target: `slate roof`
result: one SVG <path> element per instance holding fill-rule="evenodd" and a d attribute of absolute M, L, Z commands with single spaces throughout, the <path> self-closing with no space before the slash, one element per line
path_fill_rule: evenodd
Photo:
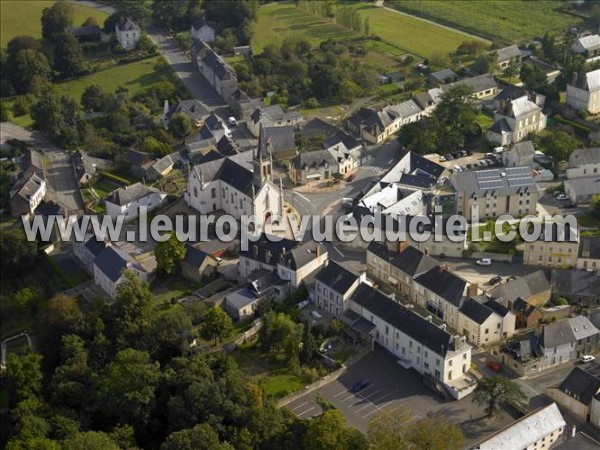
<path fill-rule="evenodd" d="M 467 284 L 467 281 L 459 277 L 452 272 L 441 266 L 437 266 L 416 277 L 415 282 L 426 288 L 457 307 L 460 307 Z"/>
<path fill-rule="evenodd" d="M 583 258 L 600 259 L 600 237 L 593 237 L 582 237 L 580 241 L 579 252 L 578 256 Z"/>
<path fill-rule="evenodd" d="M 122 271 L 128 267 L 128 266 L 133 267 L 140 271 L 144 270 L 132 257 L 123 251 L 112 245 L 110 245 L 101 251 L 94 260 L 94 265 L 113 282 L 116 282 L 121 276 Z"/>
<path fill-rule="evenodd" d="M 348 119 L 346 120 L 352 124 L 357 127 L 361 125 L 364 121 L 372 115 L 375 111 L 374 109 L 365 107 L 362 107 Z"/>
<path fill-rule="evenodd" d="M 502 100 L 506 101 L 511 100 L 527 95 L 527 90 L 521 87 L 513 85 L 508 85 L 501 90 L 493 99 L 497 101 L 502 101 Z"/>
<path fill-rule="evenodd" d="M 447 68 L 434 72 L 430 73 L 427 77 L 429 81 L 435 83 L 439 84 L 446 83 L 453 80 L 459 76 L 452 70 Z"/>
<path fill-rule="evenodd" d="M 521 298 L 517 298 L 513 303 L 512 307 L 513 311 L 517 312 L 525 317 L 529 317 L 536 309 L 536 307 L 530 304 L 525 300 Z"/>
<path fill-rule="evenodd" d="M 324 246 L 321 245 L 315 241 L 311 240 L 307 240 L 290 248 L 286 248 L 286 252 L 281 257 L 280 263 L 289 268 L 297 270 L 303 267 L 315 259 L 317 254 L 317 248 L 323 254 L 327 252 Z"/>
<path fill-rule="evenodd" d="M 33 174 L 26 178 L 19 178 L 18 180 L 12 188 L 10 194 L 11 199 L 15 199 L 15 197 L 19 197 L 25 200 L 28 204 L 31 197 L 35 194 L 40 190 L 44 180 L 37 175 Z"/>
<path fill-rule="evenodd" d="M 226 295 L 226 304 L 230 306 L 239 310 L 258 301 L 259 299 L 252 290 L 248 287 L 244 287 L 239 290 Z"/>
<path fill-rule="evenodd" d="M 317 169 L 321 167 L 332 167 L 337 166 L 337 161 L 329 151 L 330 150 L 315 150 L 315 151 L 300 153 L 292 159 L 292 164 L 294 168 L 302 170 L 307 169 Z"/>
<path fill-rule="evenodd" d="M 351 301 L 367 310 L 374 315 L 380 318 L 393 327 L 399 330 L 440 356 L 445 357 L 448 351 L 452 350 L 453 338 L 451 334 L 435 325 L 411 310 L 406 308 L 375 288 L 363 283 L 357 289 L 351 296 Z"/>
<path fill-rule="evenodd" d="M 141 167 L 145 167 L 154 162 L 154 158 L 151 154 L 140 151 L 131 148 L 126 151 L 125 160 L 129 163 Z"/>
<path fill-rule="evenodd" d="M 499 63 L 511 60 L 511 59 L 516 58 L 521 56 L 521 52 L 517 45 L 513 45 L 490 51 L 490 53 L 497 53 L 497 60 Z"/>
<path fill-rule="evenodd" d="M 409 276 L 413 277 L 428 271 L 439 265 L 438 261 L 412 246 L 407 246 L 404 250 L 390 260 L 391 264 Z"/>
<path fill-rule="evenodd" d="M 583 296 L 600 297 L 600 277 L 596 272 L 592 272 L 585 270 L 553 270 L 551 276 L 552 284 L 552 288 L 555 293 L 569 297 L 571 296 L 574 298 Z"/>
<path fill-rule="evenodd" d="M 392 254 L 386 245 L 376 241 L 371 241 L 367 247 L 367 251 L 386 261 L 388 261 Z"/>
<path fill-rule="evenodd" d="M 28 150 L 23 157 L 21 165 L 24 176 L 28 176 L 35 173 L 40 177 L 44 179 L 44 155 L 34 150 Z"/>
<path fill-rule="evenodd" d="M 596 335 L 600 332 L 590 321 L 586 316 L 577 316 L 545 325 L 540 336 L 540 345 L 544 348 L 549 349 L 563 345 L 569 344 L 588 337 Z"/>
<path fill-rule="evenodd" d="M 96 236 L 92 236 L 85 244 L 86 250 L 96 257 L 101 252 L 109 245 L 103 240 L 99 240 Z"/>
<path fill-rule="evenodd" d="M 460 309 L 461 313 L 472 320 L 480 325 L 482 325 L 494 312 L 493 310 L 474 298 L 468 298 Z"/>
<path fill-rule="evenodd" d="M 193 120 L 199 120 L 209 115 L 210 113 L 208 109 L 197 99 L 189 99 L 181 101 L 174 106 L 171 113 L 184 113 Z"/>
<path fill-rule="evenodd" d="M 578 38 L 577 42 L 572 46 L 575 47 L 578 41 L 583 48 L 588 51 L 592 51 L 600 49 L 600 36 L 596 34 L 595 35 L 591 35 Z"/>
<path fill-rule="evenodd" d="M 488 131 L 493 133 L 500 134 L 505 134 L 510 133 L 513 131 L 511 126 L 507 120 L 507 119 L 503 117 L 498 120 L 494 122 L 494 124 L 490 127 Z"/>
<path fill-rule="evenodd" d="M 121 206 L 127 205 L 137 200 L 155 193 L 159 194 L 162 192 L 155 188 L 147 186 L 140 182 L 139 182 L 129 186 L 122 187 L 112 192 L 106 197 L 105 201 Z"/>
<path fill-rule="evenodd" d="M 284 254 L 300 244 L 300 242 L 295 240 L 277 238 L 277 241 L 270 240 L 264 232 L 256 242 L 249 242 L 247 251 L 240 251 L 240 255 L 275 267 L 279 261 L 281 261 Z"/>
<path fill-rule="evenodd" d="M 95 25 L 86 25 L 88 26 L 74 27 L 66 27 L 65 31 L 72 34 L 76 37 L 80 37 L 97 36 L 101 34 L 101 30 L 99 26 Z"/>
<path fill-rule="evenodd" d="M 212 256 L 205 252 L 187 243 L 185 247 L 186 251 L 185 256 L 182 262 L 191 267 L 196 268 L 200 268 L 206 259 L 208 258 L 212 259 Z"/>
<path fill-rule="evenodd" d="M 337 132 L 329 137 L 323 142 L 322 147 L 327 148 L 332 147 L 338 144 L 343 144 L 346 148 L 350 150 L 360 146 L 360 142 L 342 130 L 338 130 Z"/>
<path fill-rule="evenodd" d="M 315 279 L 326 285 L 341 295 L 345 295 L 351 287 L 360 277 L 339 264 L 332 260 L 333 261 L 329 261 L 328 265 L 320 270 L 315 277 Z"/>
<path fill-rule="evenodd" d="M 154 163 L 151 167 L 153 169 L 158 173 L 161 174 L 174 165 L 174 163 L 169 155 L 166 155 Z"/>
<path fill-rule="evenodd" d="M 504 317 L 511 312 L 510 311 L 509 309 L 499 302 L 491 298 L 487 297 L 483 304 L 487 307 L 489 308 L 502 317 Z"/>
<path fill-rule="evenodd" d="M 533 296 L 551 290 L 551 285 L 545 271 L 541 270 L 536 271 L 499 285 L 489 291 L 488 294 L 493 297 L 509 301 L 514 301 L 518 298 L 527 299 Z"/>
<path fill-rule="evenodd" d="M 483 74 L 474 77 L 468 78 L 451 83 L 447 84 L 441 86 L 441 89 L 446 92 L 454 87 L 459 86 L 467 86 L 471 88 L 474 93 L 485 91 L 490 89 L 497 88 L 498 85 L 491 74 Z"/>
<path fill-rule="evenodd" d="M 119 20 L 116 25 L 116 29 L 117 28 L 121 31 L 132 31 L 139 30 L 139 27 L 128 17 L 124 17 L 124 16 L 119 19 Z"/>
<path fill-rule="evenodd" d="M 473 171 L 454 172 L 450 180 L 454 188 L 459 192 L 463 192 L 467 195 L 475 195 L 479 196 L 483 195 L 487 192 L 501 196 L 508 196 L 518 194 L 522 192 L 529 192 L 534 193 L 538 191 L 538 187 L 533 176 L 533 172 L 529 166 L 518 166 L 498 169 L 489 169 Z"/>
<path fill-rule="evenodd" d="M 200 59 L 201 63 L 209 67 L 220 80 L 226 80 L 236 78 L 235 70 L 219 55 L 215 52 L 212 49 L 209 45 L 202 41 L 197 40 L 194 45 L 193 51 L 195 52 L 197 59 Z"/>
<path fill-rule="evenodd" d="M 224 161 L 218 176 L 219 179 L 233 187 L 239 191 L 248 195 L 251 193 L 254 180 L 253 173 L 227 157 Z"/>
<path fill-rule="evenodd" d="M 580 167 L 580 166 L 588 164 L 596 164 L 600 163 L 600 147 L 595 147 L 593 148 L 588 148 L 576 149 L 570 154 L 569 159 L 569 167 L 572 168 Z"/>
<path fill-rule="evenodd" d="M 583 195 L 586 196 L 598 194 L 600 193 L 600 177 L 596 176 L 590 176 L 590 177 L 571 179 L 565 181 L 565 186 L 568 186 L 569 190 L 572 190 L 575 194 L 577 196 Z"/>
<path fill-rule="evenodd" d="M 580 402 L 586 405 L 590 404 L 593 398 L 600 390 L 600 366 L 592 362 L 581 366 L 575 367 L 563 381 L 559 386 L 559 390 Z"/>
<path fill-rule="evenodd" d="M 276 127 L 264 127 L 262 130 L 264 135 L 264 139 L 267 145 L 275 152 L 296 148 L 294 136 L 294 126 L 278 126 Z"/>

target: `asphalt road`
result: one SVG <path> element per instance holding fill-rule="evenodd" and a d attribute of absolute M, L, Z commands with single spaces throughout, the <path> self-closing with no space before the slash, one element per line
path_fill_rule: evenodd
<path fill-rule="evenodd" d="M 2 144 L 11 139 L 18 139 L 27 142 L 33 143 L 47 158 L 45 165 L 45 171 L 48 184 L 48 189 L 47 198 L 56 202 L 66 208 L 68 213 L 73 213 L 79 210 L 82 210 L 84 206 L 69 154 L 63 149 L 51 143 L 43 136 L 38 133 L 29 131 L 23 128 L 13 124 L 3 122 L 0 126 L 1 140 Z"/>

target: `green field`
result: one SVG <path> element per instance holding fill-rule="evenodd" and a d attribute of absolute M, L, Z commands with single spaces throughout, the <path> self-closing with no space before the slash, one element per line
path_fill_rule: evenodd
<path fill-rule="evenodd" d="M 154 66 L 161 57 L 154 57 L 147 59 L 127 64 L 117 66 L 104 70 L 70 81 L 58 85 L 61 90 L 66 93 L 79 100 L 86 87 L 93 84 L 98 84 L 106 91 L 113 92 L 119 87 L 123 87 L 128 89 L 131 96 L 143 89 L 147 88 L 160 81 L 168 78 L 171 72 L 170 66 L 166 65 L 160 71 L 155 71 Z"/>
<path fill-rule="evenodd" d="M 23 0 L 0 0 L 0 47 L 5 48 L 8 42 L 13 38 L 19 35 L 29 35 L 37 38 L 41 38 L 41 24 L 42 10 L 53 5 L 55 1 Z M 105 13 L 76 3 L 72 3 L 74 7 L 74 25 L 80 25 L 89 17 L 94 17 L 101 26 L 108 15 Z"/>
<path fill-rule="evenodd" d="M 458 32 L 415 18 L 404 15 L 369 4 L 361 3 L 356 3 L 353 7 L 358 9 L 363 19 L 370 18 L 371 34 L 381 37 L 385 42 L 380 42 L 381 50 L 394 55 L 398 55 L 408 52 L 421 56 L 427 57 L 436 52 L 448 53 L 455 50 L 468 37 Z M 297 37 L 307 39 L 313 46 L 328 38 L 339 39 L 347 39 L 360 36 L 333 23 L 295 7 L 293 3 L 284 3 L 271 3 L 260 7 L 252 45 L 259 53 L 268 43 L 279 42 L 288 37 Z"/>
<path fill-rule="evenodd" d="M 453 1 L 397 1 L 391 2 L 393 7 L 412 14 L 426 18 L 483 36 L 509 42 L 517 43 L 528 40 L 536 36 L 542 36 L 546 33 L 566 29 L 579 23 L 580 19 L 561 12 L 556 9 L 565 6 L 563 1 L 526 1 L 522 0 L 500 1 L 489 1 L 455 0 Z"/>

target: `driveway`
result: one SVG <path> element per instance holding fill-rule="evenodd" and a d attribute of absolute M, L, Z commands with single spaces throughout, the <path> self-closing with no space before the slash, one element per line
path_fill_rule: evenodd
<path fill-rule="evenodd" d="M 5 143 L 9 139 L 18 139 L 23 141 L 32 143 L 43 152 L 47 159 L 45 161 L 45 171 L 48 184 L 48 189 L 47 198 L 56 202 L 66 208 L 68 214 L 83 209 L 84 205 L 71 161 L 70 155 L 63 149 L 51 143 L 48 139 L 36 132 L 32 132 L 26 129 L 10 123 L 4 122 L 0 124 L 1 143 Z"/>
<path fill-rule="evenodd" d="M 472 444 L 484 436 L 497 430 L 508 423 L 512 419 L 505 415 L 490 423 L 477 420 L 484 415 L 483 410 L 472 402 L 470 397 L 457 401 L 446 402 L 423 385 L 420 375 L 414 370 L 403 369 L 392 355 L 377 346 L 376 349 L 349 368 L 342 376 L 319 389 L 297 399 L 286 406 L 300 418 L 307 419 L 318 415 L 323 411 L 316 401 L 318 393 L 343 413 L 348 425 L 356 428 L 365 434 L 370 420 L 377 420 L 378 413 L 406 408 L 413 414 L 412 421 L 438 413 L 442 414 L 462 428 L 467 438 L 467 444 Z M 356 382 L 367 378 L 371 382 L 368 387 L 353 395 L 349 390 Z"/>

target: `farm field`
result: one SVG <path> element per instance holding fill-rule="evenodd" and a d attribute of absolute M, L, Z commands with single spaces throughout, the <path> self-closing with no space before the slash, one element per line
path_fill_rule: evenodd
<path fill-rule="evenodd" d="M 160 57 L 154 57 L 147 59 L 127 64 L 120 65 L 66 82 L 58 85 L 61 91 L 79 100 L 86 87 L 93 84 L 98 84 L 106 91 L 113 92 L 119 87 L 123 87 L 128 89 L 131 96 L 138 92 L 149 87 L 158 82 L 168 78 L 171 71 L 170 66 L 166 65 L 157 72 L 154 68 L 155 64 L 159 61 Z"/>
<path fill-rule="evenodd" d="M 556 10 L 565 4 L 560 1 L 545 1 L 533 2 L 520 0 L 502 1 L 478 1 L 466 0 L 444 1 L 407 1 L 399 0 L 391 2 L 391 6 L 399 10 L 483 36 L 513 43 L 523 42 L 537 36 L 542 36 L 547 32 L 558 31 L 578 24 L 581 20 L 576 17 L 568 15 Z"/>
<path fill-rule="evenodd" d="M 0 47 L 5 49 L 8 42 L 13 38 L 19 35 L 29 35 L 37 38 L 41 38 L 41 19 L 43 9 L 50 7 L 56 2 L 52 1 L 29 0 L 0 0 Z M 89 17 L 94 17 L 101 26 L 108 15 L 105 13 L 73 2 L 74 12 L 74 26 L 80 25 Z"/>

